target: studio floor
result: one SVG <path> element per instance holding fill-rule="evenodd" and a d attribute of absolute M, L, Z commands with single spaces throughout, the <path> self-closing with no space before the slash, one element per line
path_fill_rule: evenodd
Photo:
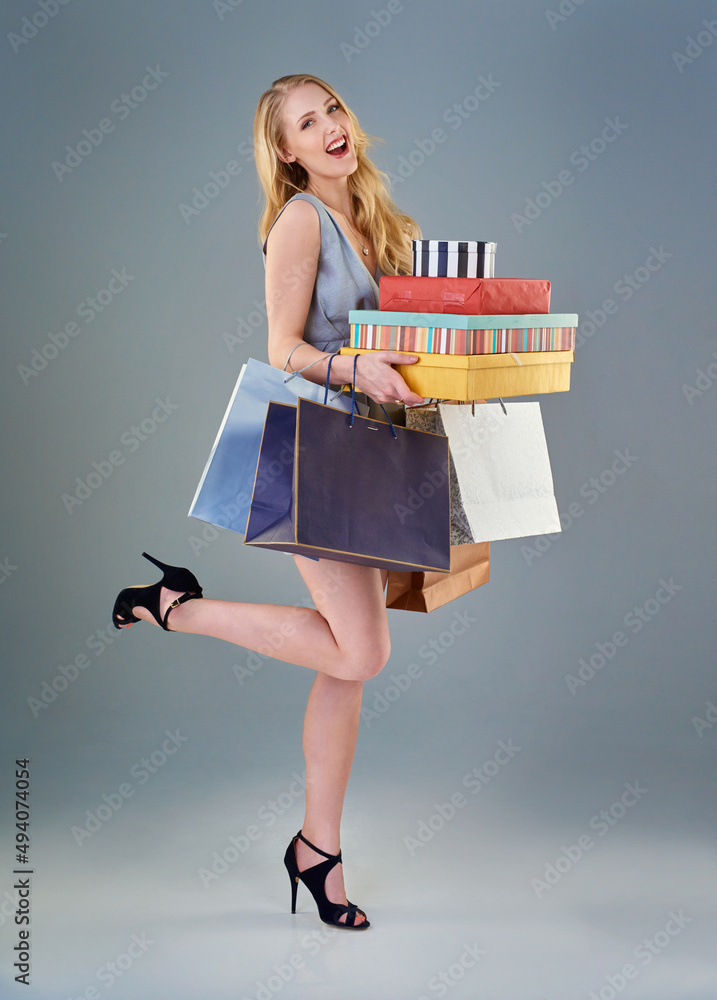
<path fill-rule="evenodd" d="M 112 997 L 121 1000 L 168 997 L 178 1000 L 268 1000 L 279 993 L 282 997 L 406 1000 L 443 996 L 503 1000 L 609 1000 L 623 993 L 634 1000 L 713 1000 L 717 971 L 713 943 L 717 928 L 711 890 L 717 873 L 712 845 L 674 824 L 670 834 L 650 833 L 645 805 L 627 793 L 594 812 L 581 831 L 530 825 L 528 810 L 514 808 L 495 781 L 431 800 L 420 782 L 392 786 L 358 781 L 345 820 L 344 848 L 349 896 L 366 910 L 373 926 L 363 932 L 339 931 L 320 923 L 308 891 L 300 885 L 297 915 L 290 915 L 288 878 L 281 862 L 287 841 L 301 822 L 302 800 L 295 790 L 271 794 L 268 783 L 242 789 L 242 798 L 253 808 L 227 810 L 225 797 L 195 799 L 188 793 L 182 802 L 129 801 L 79 846 L 66 824 L 39 834 L 33 899 L 32 986 L 21 995 L 46 1000 Z M 2 996 L 20 996 L 20 987 L 8 982 Z"/>

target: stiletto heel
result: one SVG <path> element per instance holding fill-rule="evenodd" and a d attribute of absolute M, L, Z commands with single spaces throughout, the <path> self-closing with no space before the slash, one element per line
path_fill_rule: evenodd
<path fill-rule="evenodd" d="M 134 608 L 139 606 L 149 611 L 160 626 L 166 631 L 174 631 L 168 628 L 167 622 L 170 612 L 176 607 L 190 600 L 201 598 L 203 594 L 202 589 L 194 575 L 187 569 L 166 564 L 143 551 L 142 556 L 158 567 L 163 573 L 162 580 L 155 584 L 148 586 L 139 585 L 126 588 L 120 592 L 115 602 L 112 615 L 112 621 L 116 628 L 120 629 L 142 620 L 133 614 Z M 184 591 L 182 595 L 171 603 L 162 617 L 160 613 L 160 596 L 162 588 L 174 591 Z"/>
<path fill-rule="evenodd" d="M 336 855 L 328 854 L 308 841 L 300 830 L 289 844 L 284 858 L 284 862 L 290 878 L 292 890 L 292 914 L 296 913 L 296 899 L 299 881 L 303 882 L 312 895 L 317 905 L 320 918 L 324 923 L 338 927 L 356 930 L 367 929 L 370 925 L 365 912 L 349 901 L 348 905 L 333 903 L 327 898 L 325 890 L 325 880 L 330 871 L 342 861 L 341 852 Z M 299 839 L 314 851 L 328 859 L 300 872 L 296 857 L 296 844 Z M 360 923 L 355 922 L 357 914 L 364 916 L 364 921 Z M 345 913 L 346 917 L 345 923 L 339 920 Z"/>
<path fill-rule="evenodd" d="M 297 868 L 296 875 L 289 871 L 289 874 L 292 892 L 291 905 L 291 913 L 296 914 L 296 903 L 298 887 L 299 877 Z"/>

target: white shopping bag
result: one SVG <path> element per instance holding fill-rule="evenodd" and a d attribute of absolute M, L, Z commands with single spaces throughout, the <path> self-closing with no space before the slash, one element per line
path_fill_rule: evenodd
<path fill-rule="evenodd" d="M 513 402 L 505 404 L 507 412 L 498 403 L 482 404 L 477 406 L 440 404 L 439 409 L 459 483 L 462 504 L 475 542 L 489 541 L 559 532 L 561 528 L 539 402 Z"/>
<path fill-rule="evenodd" d="M 267 408 L 269 400 L 294 404 L 299 396 L 324 403 L 325 388 L 298 375 L 292 375 L 250 358 L 242 368 L 188 513 L 193 517 L 244 534 L 246 528 Z M 331 406 L 351 412 L 351 397 L 331 389 L 327 401 Z"/>

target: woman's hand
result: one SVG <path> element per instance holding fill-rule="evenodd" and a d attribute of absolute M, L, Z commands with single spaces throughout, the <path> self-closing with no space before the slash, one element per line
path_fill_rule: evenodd
<path fill-rule="evenodd" d="M 424 398 L 418 395 L 409 388 L 403 378 L 391 365 L 398 364 L 405 365 L 417 363 L 418 359 L 417 355 L 412 355 L 389 351 L 375 351 L 359 355 L 356 366 L 356 389 L 365 393 L 378 403 L 399 402 L 408 405 L 418 405 L 425 402 Z M 353 365 L 353 358 L 346 356 L 346 360 Z"/>

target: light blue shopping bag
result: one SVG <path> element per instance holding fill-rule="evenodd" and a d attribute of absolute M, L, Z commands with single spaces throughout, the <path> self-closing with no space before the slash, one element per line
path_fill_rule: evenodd
<path fill-rule="evenodd" d="M 269 401 L 295 404 L 298 396 L 324 403 L 325 387 L 295 374 L 291 375 L 254 359 L 249 359 L 241 371 L 190 508 L 189 516 L 244 534 L 246 529 L 263 430 Z M 327 402 L 334 407 L 351 412 L 351 397 L 344 394 L 335 395 L 335 390 L 329 393 Z M 289 443 L 293 453 L 294 440 Z"/>

